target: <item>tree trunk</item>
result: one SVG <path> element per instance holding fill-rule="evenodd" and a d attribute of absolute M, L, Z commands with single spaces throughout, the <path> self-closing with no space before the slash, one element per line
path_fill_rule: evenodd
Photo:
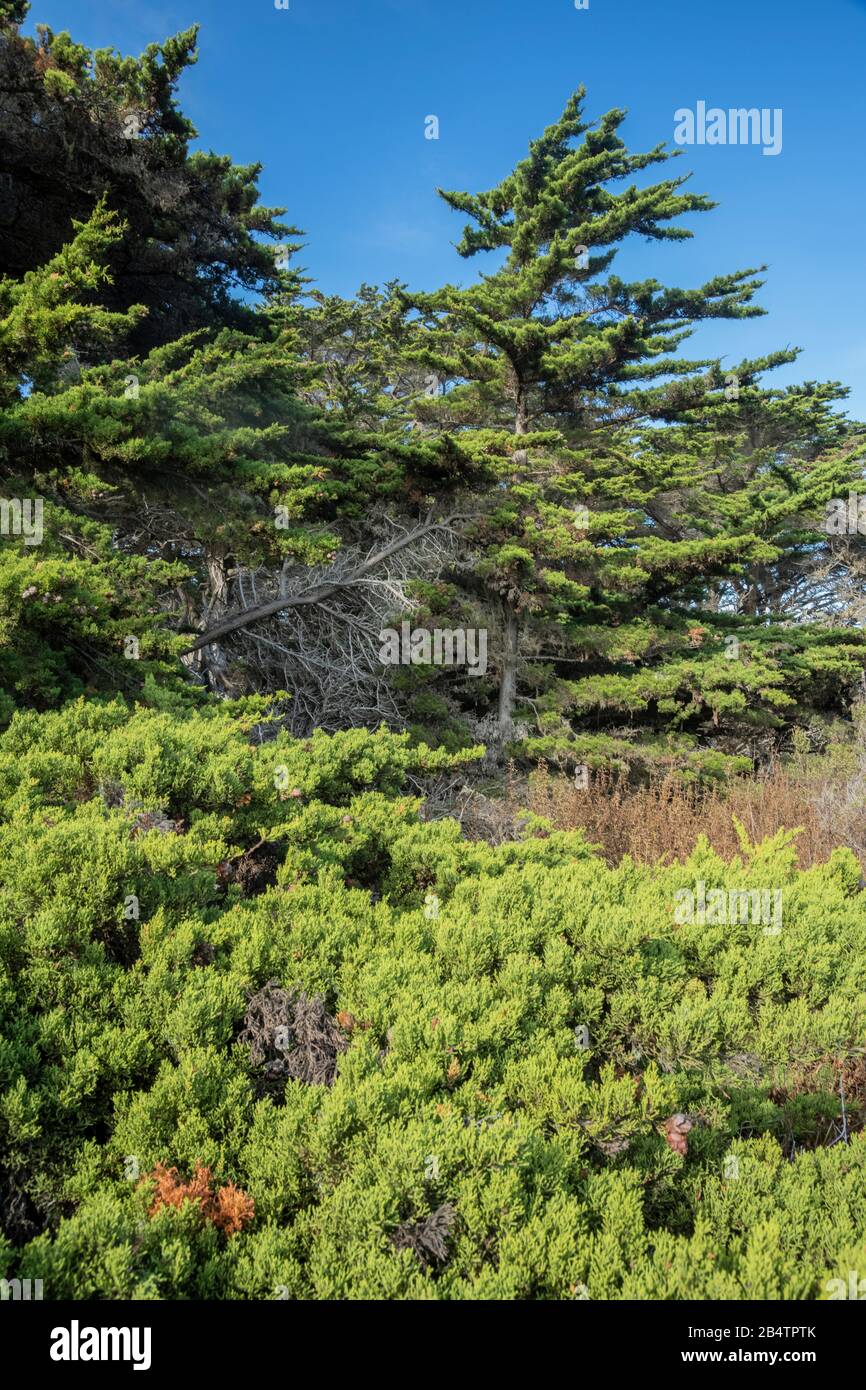
<path fill-rule="evenodd" d="M 528 408 L 526 394 L 519 381 L 515 381 L 515 412 L 514 435 L 525 435 L 528 431 Z M 512 457 L 516 470 L 524 468 L 528 461 L 525 449 L 514 450 Z"/>
<path fill-rule="evenodd" d="M 519 625 L 516 611 L 510 600 L 505 600 L 503 606 L 503 638 L 498 709 L 498 732 L 500 747 L 504 747 L 513 737 L 513 712 L 517 694 L 518 655 L 519 647 Z"/>
<path fill-rule="evenodd" d="M 208 579 L 204 611 L 202 621 L 221 620 L 227 611 L 229 587 L 225 552 L 212 551 L 207 554 L 205 561 Z M 227 658 L 223 648 L 216 644 L 207 646 L 202 644 L 195 654 L 185 653 L 185 658 L 190 665 L 196 668 L 201 676 L 206 679 L 211 689 L 223 693 L 227 693 L 225 686 Z"/>
<path fill-rule="evenodd" d="M 516 606 L 509 596 L 503 599 L 503 639 L 498 708 L 498 738 L 501 749 L 513 738 L 513 712 L 517 697 L 520 627 Z M 528 416 L 526 395 L 520 383 L 516 380 L 514 434 L 521 435 L 528 433 Z M 526 452 L 522 449 L 514 452 L 514 461 L 519 468 L 527 464 Z"/>

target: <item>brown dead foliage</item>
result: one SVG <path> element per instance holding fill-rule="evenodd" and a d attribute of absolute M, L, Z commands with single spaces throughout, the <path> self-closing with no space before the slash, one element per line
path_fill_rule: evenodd
<path fill-rule="evenodd" d="M 180 1179 L 176 1168 L 157 1163 L 154 1170 L 143 1179 L 154 1184 L 154 1196 L 148 1215 L 153 1216 L 164 1206 L 180 1208 L 186 1200 L 198 1203 L 203 1219 L 213 1225 L 227 1236 L 235 1234 L 254 1218 L 254 1200 L 232 1182 L 214 1190 L 211 1169 L 198 1163 L 192 1177 L 187 1183 Z"/>
<path fill-rule="evenodd" d="M 852 784 L 800 778 L 791 770 L 777 765 L 763 776 L 733 780 L 720 787 L 699 787 L 670 774 L 642 786 L 629 785 L 627 778 L 603 771 L 590 775 L 588 789 L 580 790 L 570 778 L 540 767 L 520 789 L 510 781 L 504 808 L 510 820 L 516 816 L 518 800 L 533 814 L 547 818 L 557 830 L 583 829 L 589 841 L 600 845 L 607 862 L 617 865 L 626 854 L 643 863 L 686 861 L 702 833 L 721 856 L 730 859 L 741 852 L 733 817 L 737 818 L 754 844 L 783 829 L 801 829 L 794 842 L 799 864 L 803 869 L 826 860 L 835 847 L 846 844 L 866 860 L 866 800 Z"/>
<path fill-rule="evenodd" d="M 249 1046 L 251 1060 L 269 1082 L 293 1078 L 308 1084 L 333 1085 L 336 1075 L 338 1056 L 348 1048 L 348 1040 L 335 1019 L 326 1012 L 325 1003 L 321 997 L 310 998 L 302 991 L 286 991 L 277 980 L 271 980 L 250 999 L 239 1041 Z"/>
<path fill-rule="evenodd" d="M 261 842 L 229 859 L 221 861 L 217 866 L 216 875 L 218 884 L 223 890 L 231 884 L 237 884 L 246 897 L 257 896 L 276 884 L 277 871 L 280 863 L 280 858 L 267 843 Z"/>
<path fill-rule="evenodd" d="M 790 1069 L 782 1082 L 769 1091 L 769 1099 L 783 1109 L 801 1096 L 826 1096 L 828 1104 L 832 1101 L 834 1114 L 828 1114 L 808 1144 L 800 1137 L 800 1147 L 822 1146 L 863 1130 L 866 1125 L 866 1055 L 844 1058 L 824 1057 L 810 1063 L 798 1063 Z M 835 1106 L 841 1109 L 844 1104 L 844 1117 L 840 1119 Z"/>
<path fill-rule="evenodd" d="M 152 811 L 140 811 L 132 824 L 131 837 L 136 839 L 139 835 L 146 834 L 154 830 L 162 834 L 179 834 L 182 830 L 182 821 L 170 818 L 162 811 L 156 810 Z"/>
<path fill-rule="evenodd" d="M 450 1204 L 444 1203 L 425 1219 L 414 1222 L 405 1221 L 398 1226 L 392 1236 L 393 1243 L 398 1250 L 411 1249 L 424 1267 L 445 1263 L 449 1254 L 447 1241 L 456 1221 L 456 1212 Z"/>

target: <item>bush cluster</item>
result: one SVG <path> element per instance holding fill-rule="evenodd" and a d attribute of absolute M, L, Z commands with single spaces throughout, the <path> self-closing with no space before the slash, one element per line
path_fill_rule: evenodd
<path fill-rule="evenodd" d="M 866 909 L 856 857 L 844 848 L 805 872 L 796 867 L 790 833 L 742 849 L 727 863 L 702 840 L 686 864 L 608 866 L 582 834 L 530 819 L 523 840 L 496 846 L 465 841 L 456 822 L 418 816 L 423 779 L 454 760 L 386 732 L 268 738 L 263 702 L 242 701 L 193 714 L 127 707 L 120 699 L 16 716 L 0 738 L 0 1185 L 3 1276 L 42 1279 L 46 1298 L 225 1299 L 823 1299 L 830 1279 L 866 1270 L 866 1155 L 862 1045 L 866 1020 Z M 699 880 L 711 887 L 783 890 L 783 928 L 678 923 L 675 893 Z M 280 1065 L 284 1059 L 330 1048 L 328 1066 Z"/>

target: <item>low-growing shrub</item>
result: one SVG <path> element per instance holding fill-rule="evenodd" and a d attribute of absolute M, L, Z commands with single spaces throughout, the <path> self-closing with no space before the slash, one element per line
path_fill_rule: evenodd
<path fill-rule="evenodd" d="M 46 1298 L 385 1299 L 819 1299 L 866 1264 L 866 905 L 859 862 L 845 848 L 803 870 L 786 832 L 756 844 L 741 826 L 734 852 L 722 857 L 701 837 L 684 863 L 605 862 L 582 833 L 530 818 L 522 839 L 495 845 L 464 838 L 453 820 L 424 821 L 406 787 L 453 765 L 451 758 L 383 732 L 250 742 L 263 708 L 237 704 L 183 717 L 93 702 L 15 719 L 0 739 L 0 1274 L 42 1280 Z M 266 845 L 269 881 L 226 872 Z"/>

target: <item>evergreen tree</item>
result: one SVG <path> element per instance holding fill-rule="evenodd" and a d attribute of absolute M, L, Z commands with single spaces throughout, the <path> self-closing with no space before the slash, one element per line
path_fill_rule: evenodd
<path fill-rule="evenodd" d="M 744 752 L 752 735 L 804 714 L 816 692 L 810 672 L 820 669 L 819 700 L 838 706 L 863 662 L 857 633 L 780 629 L 774 604 L 752 601 L 753 575 L 781 575 L 805 546 L 819 544 L 818 511 L 858 469 L 857 452 L 840 446 L 847 427 L 828 408 L 841 392 L 831 385 L 778 393 L 760 387 L 760 374 L 797 356 L 786 350 L 725 373 L 718 361 L 685 359 L 679 347 L 703 319 L 753 317 L 757 269 L 721 274 L 696 290 L 667 289 L 653 279 L 628 284 L 609 272 L 617 246 L 630 236 L 677 241 L 691 235 L 675 219 L 714 206 L 705 196 L 683 192 L 684 177 L 640 187 L 623 181 L 672 157 L 660 145 L 644 154 L 630 154 L 617 133 L 626 113 L 614 109 L 593 129 L 582 120 L 583 88 L 508 178 L 486 193 L 441 193 L 449 205 L 471 218 L 457 247 L 463 256 L 505 251 L 501 266 L 475 284 L 407 298 L 427 332 L 412 358 L 437 374 L 443 391 L 415 411 L 425 430 L 452 439 L 473 465 L 472 490 L 485 512 L 472 534 L 476 558 L 467 586 L 480 595 L 499 628 L 498 731 L 502 746 L 514 739 L 516 710 L 541 731 L 528 748 L 573 758 L 634 757 L 645 738 L 688 754 L 698 734 Z"/>
<path fill-rule="evenodd" d="M 368 457 L 353 454 L 354 436 L 297 398 L 319 368 L 301 364 L 293 328 L 262 316 L 253 336 L 232 328 L 197 332 L 137 359 L 113 355 L 147 311 L 140 305 L 122 313 L 101 306 L 110 282 L 110 255 L 127 228 L 102 204 L 58 254 L 20 280 L 0 280 L 0 472 L 4 501 L 0 562 L 3 623 L 0 680 L 8 703 L 50 705 L 86 690 L 139 692 L 160 683 L 176 687 L 184 669 L 177 660 L 200 630 L 226 613 L 232 572 L 279 574 L 285 565 L 319 565 L 342 544 L 335 523 L 343 511 L 358 512 L 370 499 L 377 465 Z M 222 650 L 213 646 L 194 659 L 199 677 L 225 694 L 242 680 Z M 300 277 L 281 270 L 286 302 L 299 291 Z M 67 344 L 74 340 L 103 365 L 85 367 Z"/>
<path fill-rule="evenodd" d="M 122 311 L 138 303 L 152 310 L 132 325 L 130 351 L 141 352 L 200 327 L 226 323 L 251 330 L 255 322 L 251 308 L 237 294 L 278 289 L 280 275 L 274 250 L 258 239 L 291 237 L 295 230 L 276 220 L 284 210 L 261 207 L 256 182 L 261 165 L 237 166 L 227 157 L 188 149 L 197 132 L 178 107 L 175 94 L 179 78 L 196 59 L 197 25 L 147 50 L 138 58 L 123 57 L 109 47 L 94 51 L 39 24 L 35 41 L 18 32 L 30 6 L 22 0 L 0 0 L 0 121 L 4 134 L 0 163 L 0 267 L 15 278 L 46 263 L 71 237 L 73 220 L 86 221 L 100 197 L 127 223 L 126 235 L 111 248 L 111 280 L 103 286 L 107 307 Z"/>

